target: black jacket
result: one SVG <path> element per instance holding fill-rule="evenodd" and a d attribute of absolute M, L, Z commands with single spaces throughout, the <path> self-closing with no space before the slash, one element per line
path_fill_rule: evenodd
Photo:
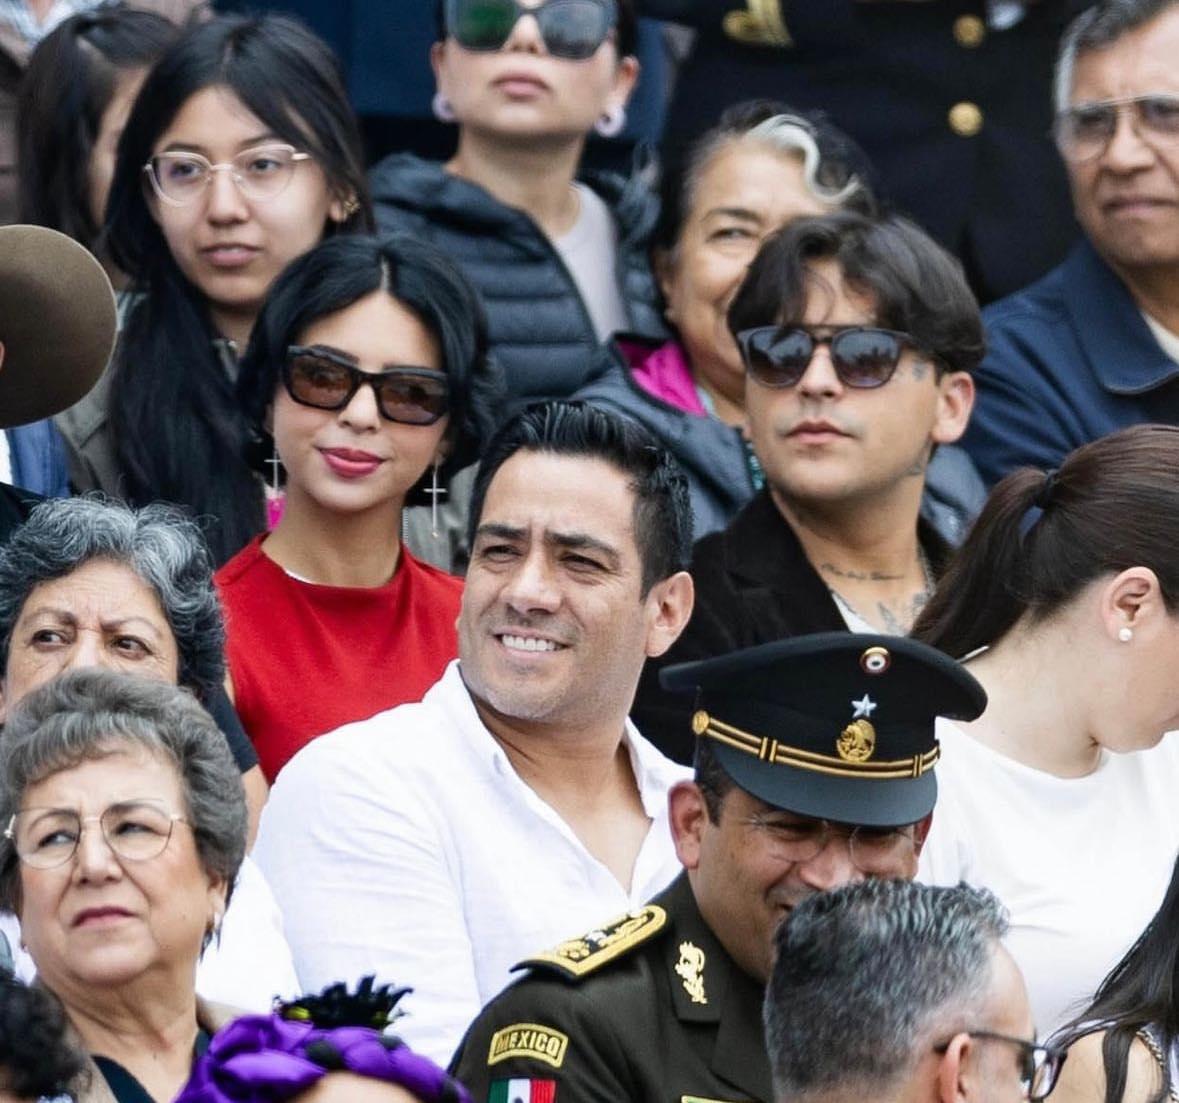
<path fill-rule="evenodd" d="M 695 741 L 690 722 L 695 703 L 690 695 L 668 693 L 659 686 L 658 672 L 667 665 L 718 656 L 742 648 L 809 633 L 848 630 L 829 589 L 812 566 L 794 532 L 775 507 L 767 491 L 762 491 L 738 514 L 728 528 L 705 537 L 695 544 L 691 572 L 695 585 L 695 604 L 688 626 L 666 654 L 645 664 L 631 716 L 640 732 L 668 756 L 683 763 L 691 762 Z M 918 520 L 918 535 L 935 578 L 942 574 L 951 553 L 951 547 L 924 518 Z"/>
<path fill-rule="evenodd" d="M 458 263 L 480 292 L 487 310 L 492 348 L 505 368 L 510 402 L 517 403 L 541 398 L 568 397 L 588 380 L 595 366 L 598 340 L 576 284 L 554 246 L 526 212 L 501 203 L 481 187 L 448 173 L 442 165 L 408 154 L 395 154 L 377 164 L 370 178 L 378 225 L 382 231 L 406 230 L 432 242 Z M 618 231 L 618 280 L 629 315 L 629 329 L 654 338 L 665 335 L 656 286 L 646 254 L 658 212 L 657 200 L 638 175 L 628 179 L 611 173 L 585 179 L 613 211 Z"/>
<path fill-rule="evenodd" d="M 456 1054 L 451 1069 L 469 1089 L 476 1103 L 486 1103 L 493 1082 L 504 1080 L 555 1081 L 557 1103 L 681 1103 L 685 1100 L 771 1103 L 770 1071 L 761 1022 L 763 986 L 738 968 L 702 918 L 686 875 L 682 876 L 642 911 L 562 944 L 556 951 L 525 963 L 532 971 L 489 1003 L 473 1023 Z"/>

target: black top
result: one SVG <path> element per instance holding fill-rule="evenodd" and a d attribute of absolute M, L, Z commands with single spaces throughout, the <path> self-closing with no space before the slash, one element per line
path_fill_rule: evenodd
<path fill-rule="evenodd" d="M 695 705 L 691 695 L 672 694 L 659 686 L 659 670 L 674 664 L 716 657 L 739 649 L 815 632 L 847 631 L 847 626 L 828 588 L 806 556 L 798 537 L 774 505 L 767 489 L 758 493 L 726 529 L 703 538 L 694 546 L 691 572 L 695 585 L 695 603 L 688 626 L 664 656 L 646 661 L 631 715 L 640 732 L 668 756 L 681 763 L 691 763 L 696 741 L 690 724 Z M 918 519 L 918 536 L 935 578 L 941 574 L 952 549 L 925 519 Z"/>
<path fill-rule="evenodd" d="M 773 1095 L 761 1020 L 763 985 L 739 969 L 701 917 L 686 875 L 682 875 L 644 910 L 565 943 L 551 954 L 529 961 L 530 973 L 493 999 L 480 1013 L 457 1050 L 450 1070 L 469 1088 L 476 1103 L 486 1103 L 495 1083 L 525 1080 L 554 1082 L 557 1103 L 678 1103 L 682 1100 L 770 1103 Z"/>
<path fill-rule="evenodd" d="M 6 543 L 13 530 L 26 519 L 34 506 L 44 499 L 38 494 L 4 483 L 0 483 L 0 544 Z"/>
<path fill-rule="evenodd" d="M 93 1056 L 94 1063 L 103 1077 L 118 1103 L 156 1103 L 152 1096 L 145 1090 L 138 1080 L 119 1063 L 109 1058 L 101 1056 Z M 206 1051 L 210 1042 L 210 1035 L 202 1028 L 198 1033 L 193 1052 L 194 1063 Z"/>

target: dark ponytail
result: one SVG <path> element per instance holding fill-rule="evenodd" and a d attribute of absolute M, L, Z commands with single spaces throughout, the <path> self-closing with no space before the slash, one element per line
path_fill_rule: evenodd
<path fill-rule="evenodd" d="M 1166 607 L 1173 611 L 1179 601 L 1179 480 L 1179 427 L 1143 424 L 1118 432 L 1076 449 L 1052 474 L 1026 467 L 1011 474 L 994 488 L 973 528 L 914 626 L 912 636 L 957 658 L 1000 640 L 1024 615 L 1038 621 L 1057 612 L 1093 580 L 1137 565 L 1155 571 Z"/>

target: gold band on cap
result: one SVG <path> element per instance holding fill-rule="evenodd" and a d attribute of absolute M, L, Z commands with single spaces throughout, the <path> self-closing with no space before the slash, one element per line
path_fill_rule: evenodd
<path fill-rule="evenodd" d="M 771 764 L 786 765 L 835 776 L 872 780 L 915 779 L 932 769 L 940 756 L 940 747 L 936 745 L 924 754 L 898 760 L 853 762 L 788 746 L 777 740 L 752 734 L 718 720 L 702 709 L 693 715 L 692 726 L 696 735 L 704 735 Z"/>

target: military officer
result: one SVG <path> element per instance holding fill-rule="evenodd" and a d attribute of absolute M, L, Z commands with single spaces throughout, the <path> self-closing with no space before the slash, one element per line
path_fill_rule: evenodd
<path fill-rule="evenodd" d="M 773 932 L 783 915 L 813 893 L 870 877 L 913 878 L 936 797 L 934 717 L 975 719 L 985 707 L 985 692 L 968 672 L 938 651 L 901 637 L 826 633 L 794 638 L 664 670 L 665 687 L 697 695 L 695 779 L 675 785 L 669 796 L 671 828 L 684 873 L 648 905 L 519 964 L 526 974 L 488 1004 L 469 1030 L 451 1065 L 478 1103 L 732 1103 L 773 1099 L 761 1021 L 762 994 L 770 972 Z"/>

